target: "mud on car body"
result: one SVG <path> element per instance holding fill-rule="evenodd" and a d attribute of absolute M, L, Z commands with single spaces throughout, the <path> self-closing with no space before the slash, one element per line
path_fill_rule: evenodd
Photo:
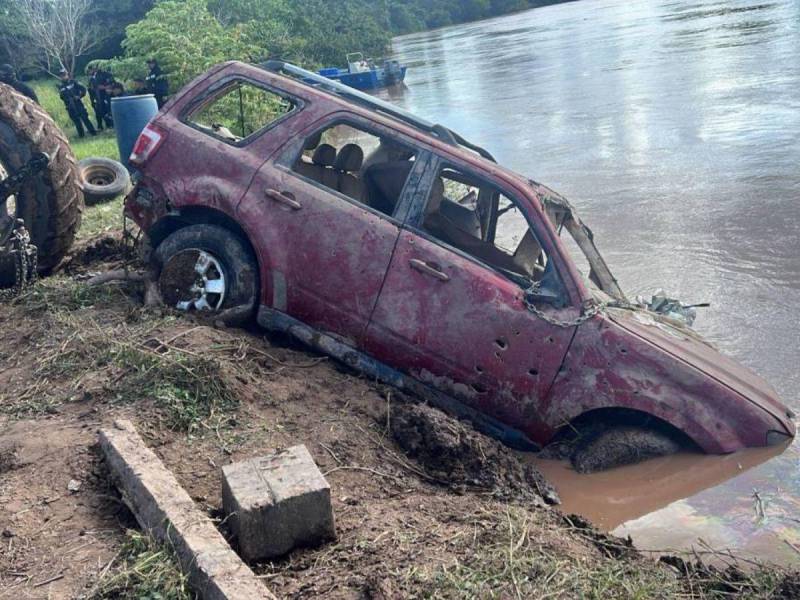
<path fill-rule="evenodd" d="M 282 62 L 256 66 L 235 62 L 219 65 L 184 88 L 143 131 L 130 160 L 139 170 L 137 186 L 126 200 L 126 210 L 148 235 L 163 295 L 169 304 L 184 309 L 231 311 L 243 319 L 255 315 L 264 327 L 284 330 L 366 372 L 470 416 L 505 439 L 545 445 L 586 423 L 594 433 L 581 447 L 585 454 L 610 431 L 597 423 L 617 423 L 664 438 L 684 435 L 706 452 L 723 453 L 746 447 L 779 444 L 795 434 L 792 416 L 765 381 L 720 354 L 685 325 L 629 303 L 595 246 L 592 234 L 561 195 L 497 165 L 489 154 L 443 127 L 426 122 L 391 105 Z M 616 459 L 627 463 L 641 455 Z"/>

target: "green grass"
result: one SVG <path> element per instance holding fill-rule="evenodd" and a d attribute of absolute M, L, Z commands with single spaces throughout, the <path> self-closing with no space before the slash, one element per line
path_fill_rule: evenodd
<path fill-rule="evenodd" d="M 90 157 L 105 157 L 120 160 L 114 131 L 104 130 L 95 137 L 87 136 L 82 139 L 78 138 L 76 129 L 69 117 L 57 91 L 57 79 L 31 81 L 39 97 L 41 105 L 68 137 L 70 144 L 78 160 Z M 99 234 L 121 229 L 123 224 L 122 211 L 122 197 L 112 201 L 87 207 L 83 215 L 81 227 L 77 235 L 78 239 L 86 239 Z M 90 117 L 94 123 L 93 114 L 87 98 L 85 104 Z"/>
<path fill-rule="evenodd" d="M 122 208 L 123 198 L 121 197 L 111 201 L 86 207 L 82 219 L 81 226 L 77 234 L 77 239 L 87 239 L 99 234 L 119 231 L 123 225 L 123 210 Z"/>
<path fill-rule="evenodd" d="M 76 129 L 68 115 L 65 107 L 58 94 L 57 87 L 57 79 L 31 81 L 31 84 L 39 97 L 41 105 L 68 137 L 72 148 L 78 160 L 91 156 L 106 157 L 119 161 L 119 154 L 117 148 L 115 135 L 113 131 L 100 132 L 95 138 L 88 135 L 82 139 L 78 138 Z M 87 97 L 83 100 L 90 118 L 95 125 L 94 115 Z"/>
<path fill-rule="evenodd" d="M 173 322 L 174 317 L 152 314 L 140 308 L 118 285 L 91 286 L 60 276 L 54 276 L 37 282 L 32 290 L 14 301 L 27 317 L 35 321 L 44 342 L 39 346 L 36 366 L 32 374 L 32 383 L 22 396 L 7 397 L 0 390 L 0 412 L 16 416 L 34 415 L 52 412 L 65 398 L 64 390 L 55 382 L 79 382 L 90 378 L 114 383 L 103 387 L 103 397 L 116 404 L 134 404 L 143 399 L 152 399 L 167 428 L 189 434 L 202 434 L 205 430 L 216 431 L 225 426 L 229 417 L 238 408 L 238 396 L 229 384 L 225 366 L 216 358 L 162 344 L 152 332 Z M 122 314 L 109 315 L 107 311 L 124 307 Z"/>

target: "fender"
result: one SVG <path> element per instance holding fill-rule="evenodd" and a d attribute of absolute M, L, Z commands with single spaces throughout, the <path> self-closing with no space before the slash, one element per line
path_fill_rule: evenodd
<path fill-rule="evenodd" d="M 784 431 L 783 424 L 768 412 L 747 401 L 737 392 L 690 364 L 668 353 L 650 341 L 634 335 L 605 315 L 600 315 L 579 327 L 564 363 L 541 410 L 541 418 L 555 431 L 563 425 L 592 410 L 607 408 L 631 409 L 657 417 L 688 435 L 700 448 L 709 453 L 728 453 L 747 447 L 768 445 L 768 431 Z"/>

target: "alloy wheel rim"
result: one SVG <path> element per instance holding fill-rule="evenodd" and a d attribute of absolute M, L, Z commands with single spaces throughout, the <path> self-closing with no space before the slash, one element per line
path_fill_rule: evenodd
<path fill-rule="evenodd" d="M 220 310 L 224 304 L 227 280 L 225 272 L 219 260 L 208 251 L 197 249 L 188 249 L 177 253 L 166 262 L 159 280 L 162 295 L 166 303 L 182 311 L 192 311 L 215 312 Z"/>

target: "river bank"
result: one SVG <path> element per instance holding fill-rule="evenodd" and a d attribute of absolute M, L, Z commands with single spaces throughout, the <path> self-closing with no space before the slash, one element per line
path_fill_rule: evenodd
<path fill-rule="evenodd" d="M 119 230 L 80 241 L 59 273 L 38 283 L 33 291 L 3 308 L 0 318 L 3 369 L 0 373 L 0 424 L 5 432 L 0 443 L 0 520 L 4 551 L 0 559 L 0 597 L 28 598 L 51 597 L 137 598 L 156 591 L 169 598 L 191 598 L 168 553 L 135 533 L 135 523 L 110 483 L 96 448 L 96 430 L 120 417 L 129 418 L 202 509 L 221 523 L 220 467 L 228 462 L 304 442 L 330 481 L 339 539 L 319 549 L 299 550 L 283 561 L 255 566 L 267 585 L 280 597 L 383 598 L 405 597 L 710 598 L 794 598 L 798 592 L 798 574 L 780 568 L 757 565 L 706 549 L 685 557 L 688 561 L 742 567 L 727 571 L 639 553 L 627 540 L 600 533 L 580 517 L 570 517 L 546 505 L 532 485 L 522 486 L 520 476 L 491 475 L 526 468 L 516 455 L 438 411 L 422 422 L 401 411 L 414 403 L 391 390 L 358 377 L 333 362 L 259 331 L 231 330 L 162 309 L 143 309 L 140 290 L 128 283 L 91 289 L 81 282 L 87 274 L 120 266 L 123 260 Z M 420 426 L 426 440 L 436 440 L 436 451 L 424 452 L 405 439 Z M 459 457 L 459 469 L 440 463 L 448 448 Z"/>

